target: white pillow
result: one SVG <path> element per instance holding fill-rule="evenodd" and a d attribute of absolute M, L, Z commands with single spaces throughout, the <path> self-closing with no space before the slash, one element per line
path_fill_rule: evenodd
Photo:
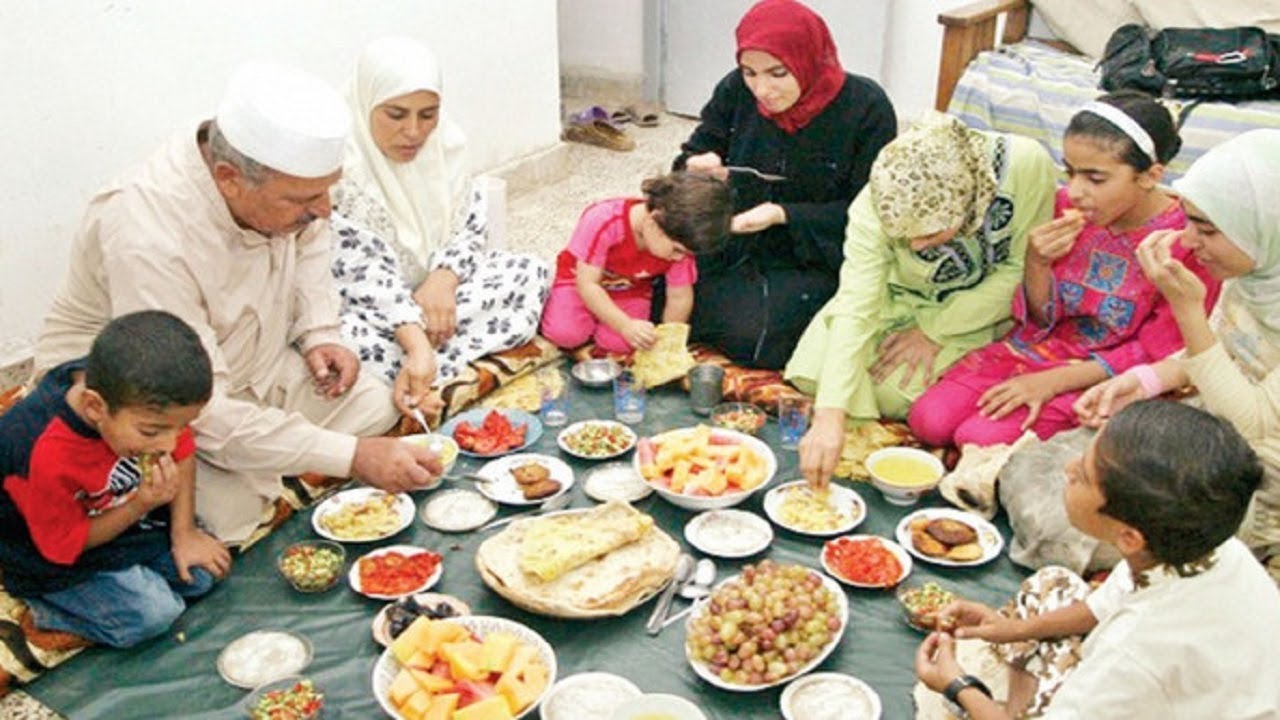
<path fill-rule="evenodd" d="M 1141 15 L 1146 24 L 1158 30 L 1168 27 L 1205 27 L 1226 28 L 1244 26 L 1258 26 L 1270 33 L 1280 33 L 1280 4 L 1273 0 L 1235 0 L 1210 2 L 1206 0 L 1132 0 L 1133 4 Z"/>
<path fill-rule="evenodd" d="M 1033 6 L 1057 37 L 1069 43 L 1085 55 L 1097 60 L 1103 56 L 1107 41 L 1118 27 L 1131 23 L 1143 23 L 1143 18 L 1135 7 L 1133 0 L 1032 0 Z"/>

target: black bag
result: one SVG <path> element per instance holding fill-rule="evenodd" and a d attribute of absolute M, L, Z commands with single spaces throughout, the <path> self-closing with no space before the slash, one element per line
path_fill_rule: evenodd
<path fill-rule="evenodd" d="M 1119 27 L 1108 41 L 1103 60 L 1099 64 L 1102 74 L 1101 88 L 1110 91 L 1126 88 L 1138 89 L 1155 95 L 1179 97 L 1238 99 L 1274 95 L 1280 80 L 1280 57 L 1276 50 L 1277 40 L 1258 27 L 1222 28 L 1167 28 L 1152 35 L 1142 25 L 1131 24 Z"/>

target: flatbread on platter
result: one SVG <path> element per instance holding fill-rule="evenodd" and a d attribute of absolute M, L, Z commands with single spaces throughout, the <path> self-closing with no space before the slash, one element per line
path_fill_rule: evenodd
<path fill-rule="evenodd" d="M 493 590 L 514 604 L 532 612 L 558 617 L 585 618 L 621 615 L 648 599 L 672 578 L 680 549 L 674 539 L 652 524 L 652 520 L 625 503 L 614 501 L 591 508 L 519 520 L 481 544 L 476 553 L 476 566 L 483 580 Z M 522 557 L 528 565 L 528 556 L 525 552 L 526 539 L 533 537 L 535 542 L 546 543 L 549 529 L 579 538 L 574 544 L 589 542 L 600 554 L 580 553 L 571 558 L 560 558 L 554 563 L 557 569 L 574 565 L 551 580 L 544 581 L 538 575 L 522 570 Z M 610 527 L 632 528 L 622 534 L 603 531 Z M 598 533 L 602 539 L 586 540 L 583 533 Z M 632 540 L 621 542 L 627 534 L 637 534 Z"/>

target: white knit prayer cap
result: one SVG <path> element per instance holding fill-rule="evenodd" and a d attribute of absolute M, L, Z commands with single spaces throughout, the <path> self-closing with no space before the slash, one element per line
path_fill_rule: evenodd
<path fill-rule="evenodd" d="M 323 177 L 338 171 L 342 166 L 345 142 L 350 130 L 349 112 L 341 96 L 323 81 L 307 72 L 275 62 L 253 61 L 243 64 L 234 71 L 216 115 L 217 125 L 232 147 L 255 161 L 284 174 L 305 178 Z"/>

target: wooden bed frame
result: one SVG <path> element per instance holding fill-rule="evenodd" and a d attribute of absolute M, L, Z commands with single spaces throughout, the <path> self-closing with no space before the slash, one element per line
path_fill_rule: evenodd
<path fill-rule="evenodd" d="M 1003 16 L 1004 22 L 1001 44 L 1009 44 L 1021 41 L 1026 37 L 1031 9 L 1030 0 L 980 0 L 939 15 L 937 19 L 944 29 L 935 104 L 937 110 L 946 111 L 957 83 L 970 61 L 982 51 L 994 49 L 999 19 Z"/>

